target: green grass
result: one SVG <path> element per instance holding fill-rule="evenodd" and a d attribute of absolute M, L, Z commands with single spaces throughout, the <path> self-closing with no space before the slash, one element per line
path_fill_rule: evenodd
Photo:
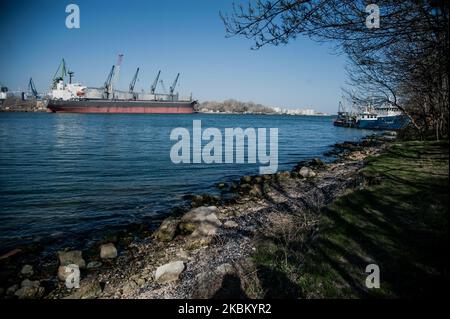
<path fill-rule="evenodd" d="M 395 298 L 438 297 L 444 295 L 449 284 L 448 259 L 449 242 L 448 225 L 449 201 L 448 168 L 449 162 L 448 142 L 413 142 L 394 143 L 385 154 L 368 159 L 362 173 L 369 181 L 376 177 L 377 183 L 339 198 L 323 210 L 318 231 L 306 250 L 304 244 L 292 243 L 286 246 L 276 239 L 262 241 L 253 258 L 259 273 L 259 278 L 265 294 L 259 297 L 329 298 Z M 380 269 L 380 289 L 368 289 L 365 285 L 366 276 L 365 269 L 369 263 L 376 263 Z M 289 258 L 283 258 L 287 248 L 289 252 Z"/>

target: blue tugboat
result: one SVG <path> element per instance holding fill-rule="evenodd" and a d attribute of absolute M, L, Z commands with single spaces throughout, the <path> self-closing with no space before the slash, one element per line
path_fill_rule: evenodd
<path fill-rule="evenodd" d="M 382 107 L 374 108 L 368 108 L 364 111 L 358 114 L 356 118 L 356 127 L 360 129 L 387 130 L 399 130 L 405 127 L 410 123 L 410 119 L 400 111 L 397 107 L 390 105 L 383 105 Z"/>

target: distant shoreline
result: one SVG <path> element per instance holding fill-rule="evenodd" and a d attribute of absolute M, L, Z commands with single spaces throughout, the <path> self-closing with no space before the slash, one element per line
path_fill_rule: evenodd
<path fill-rule="evenodd" d="M 317 112 L 312 109 L 285 109 L 277 107 L 271 107 L 253 103 L 254 102 L 242 102 L 230 99 L 222 102 L 209 102 L 207 101 L 199 103 L 199 105 L 196 109 L 196 113 L 209 114 L 221 114 L 264 115 L 280 115 L 303 116 L 332 116 L 335 114 L 329 114 L 325 112 Z M 45 100 L 28 99 L 24 100 L 18 97 L 10 97 L 5 100 L 0 101 L 0 112 L 48 112 L 46 105 Z"/>
<path fill-rule="evenodd" d="M 311 117 L 335 117 L 337 114 L 315 114 L 311 115 L 301 114 L 295 114 L 273 113 L 250 113 L 228 112 L 206 112 L 198 111 L 193 114 L 223 115 L 257 115 L 288 116 Z M 6 110 L 0 107 L 0 113 L 51 113 L 47 109 L 37 108 L 28 108 L 8 109 Z M 91 114 L 103 114 L 101 113 L 88 113 Z M 149 115 L 154 115 L 158 113 L 153 114 L 146 114 Z M 174 115 L 180 115 L 179 113 Z M 120 114 L 119 112 L 115 114 Z M 75 114 L 77 113 L 72 113 Z"/>
<path fill-rule="evenodd" d="M 258 112 L 250 113 L 230 112 L 205 112 L 199 111 L 196 113 L 206 114 L 210 114 L 215 115 L 213 114 L 224 115 L 229 115 L 227 114 L 236 115 L 276 115 L 295 116 L 314 117 L 327 117 L 336 116 L 336 114 L 295 114 L 275 113 L 256 113 Z"/>

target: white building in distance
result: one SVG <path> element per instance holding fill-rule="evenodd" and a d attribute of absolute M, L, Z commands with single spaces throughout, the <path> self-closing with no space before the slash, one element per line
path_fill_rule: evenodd
<path fill-rule="evenodd" d="M 273 108 L 275 112 L 280 114 L 295 115 L 306 115 L 310 116 L 315 115 L 317 114 L 314 109 L 286 109 L 278 107 L 275 107 Z"/>

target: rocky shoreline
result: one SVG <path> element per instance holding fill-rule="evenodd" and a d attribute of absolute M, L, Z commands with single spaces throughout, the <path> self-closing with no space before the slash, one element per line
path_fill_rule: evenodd
<path fill-rule="evenodd" d="M 186 213 L 178 213 L 165 219 L 155 233 L 145 229 L 141 240 L 134 240 L 131 233 L 125 232 L 114 238 L 109 238 L 87 251 L 61 251 L 52 262 L 37 264 L 18 263 L 15 257 L 22 252 L 16 250 L 0 257 L 0 267 L 3 277 L 8 274 L 8 279 L 0 289 L 0 298 L 77 298 L 191 298 L 252 297 L 251 292 L 256 278 L 251 258 L 258 240 L 276 220 L 301 213 L 308 217 L 319 213 L 322 207 L 346 192 L 372 182 L 358 172 L 364 165 L 364 158 L 380 153 L 386 146 L 386 141 L 395 138 L 391 136 L 369 136 L 358 142 L 338 143 L 328 155 L 338 157 L 334 162 L 327 164 L 318 159 L 300 163 L 290 170 L 271 175 L 253 176 L 243 176 L 240 180 L 229 184 L 221 183 L 216 187 L 232 191 L 236 196 L 225 200 L 208 194 L 191 196 L 192 208 Z M 80 289 L 67 289 L 64 282 L 71 264 L 79 265 L 81 273 Z M 308 219 L 309 224 L 314 230 L 314 218 Z"/>

